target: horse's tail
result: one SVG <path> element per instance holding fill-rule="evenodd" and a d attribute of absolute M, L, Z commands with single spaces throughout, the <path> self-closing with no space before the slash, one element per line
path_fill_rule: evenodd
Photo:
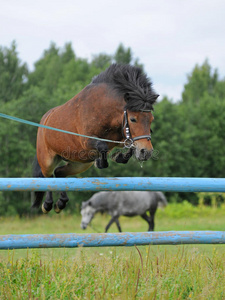
<path fill-rule="evenodd" d="M 161 192 L 157 192 L 157 197 L 158 195 L 157 199 L 158 203 L 158 207 L 163 207 L 167 206 L 168 203 L 166 198 L 164 194 Z"/>
<path fill-rule="evenodd" d="M 35 155 L 35 159 L 33 165 L 33 177 L 45 178 L 44 177 L 44 175 L 42 173 L 41 168 L 39 164 L 37 159 L 37 155 Z M 33 205 L 32 203 L 32 208 L 39 208 L 42 202 L 45 192 L 41 191 L 35 191 L 35 199 Z"/>

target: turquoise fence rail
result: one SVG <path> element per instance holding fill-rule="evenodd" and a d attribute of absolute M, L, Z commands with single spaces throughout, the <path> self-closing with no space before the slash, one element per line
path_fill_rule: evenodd
<path fill-rule="evenodd" d="M 72 248 L 81 246 L 86 247 L 122 246 L 147 245 L 151 244 L 154 245 L 169 245 L 192 244 L 225 244 L 225 232 L 217 231 L 167 231 L 163 232 L 150 232 L 128 233 L 105 233 L 77 234 L 73 233 L 61 234 L 38 234 L 16 235 L 4 235 L 0 236 L 0 249 L 15 249 L 38 248 Z"/>
<path fill-rule="evenodd" d="M 177 177 L 172 178 L 166 177 L 162 178 L 156 177 L 133 177 L 101 178 L 0 178 L 0 191 L 63 191 L 86 191 L 119 190 L 134 190 L 141 191 L 145 190 L 156 191 L 181 192 L 225 192 L 225 178 L 175 178 Z"/>

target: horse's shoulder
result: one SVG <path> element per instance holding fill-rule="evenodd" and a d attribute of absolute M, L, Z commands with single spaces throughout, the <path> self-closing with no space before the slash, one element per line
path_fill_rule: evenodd
<path fill-rule="evenodd" d="M 42 124 L 46 124 L 50 116 L 62 106 L 57 106 L 53 108 L 52 108 L 44 114 L 40 122 Z"/>

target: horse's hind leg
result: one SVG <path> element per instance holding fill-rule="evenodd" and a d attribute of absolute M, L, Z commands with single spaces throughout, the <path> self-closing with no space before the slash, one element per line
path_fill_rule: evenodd
<path fill-rule="evenodd" d="M 60 196 L 56 203 L 55 202 L 54 209 L 56 213 L 60 213 L 62 209 L 64 209 L 65 208 L 67 203 L 69 200 L 69 199 L 66 192 L 65 191 L 61 191 L 63 192 L 60 192 Z"/>
<path fill-rule="evenodd" d="M 146 215 L 146 212 L 140 216 L 143 218 L 146 222 L 147 220 L 147 222 L 149 226 L 148 231 L 153 231 L 154 229 L 154 224 L 153 226 L 153 230 L 152 227 L 151 217 L 148 217 L 147 213 Z M 154 221 L 154 217 L 153 215 L 153 219 Z"/>
<path fill-rule="evenodd" d="M 56 203 L 55 202 L 54 209 L 56 213 L 60 213 L 62 209 L 64 209 L 65 208 L 67 203 L 69 200 L 69 199 L 66 192 L 65 191 L 61 191 L 63 192 L 60 192 L 60 196 Z M 62 166 L 55 169 L 54 173 L 56 178 L 61 178 L 66 177 L 65 174 L 65 170 L 67 166 L 66 164 L 66 166 Z"/>
<path fill-rule="evenodd" d="M 73 163 L 69 162 L 69 163 L 63 166 L 61 166 L 55 169 L 54 173 L 56 178 L 63 178 L 72 175 L 78 174 L 85 171 L 86 170 L 93 164 L 93 162 L 89 163 Z M 55 204 L 54 207 L 54 209 L 56 213 L 60 213 L 63 208 L 64 210 L 69 199 L 66 192 L 64 191 L 62 191 L 59 198 Z"/>
<path fill-rule="evenodd" d="M 53 200 L 52 191 L 48 191 L 46 194 L 46 198 L 43 204 L 42 205 L 42 212 L 46 214 L 52 209 L 53 204 Z"/>
<path fill-rule="evenodd" d="M 150 209 L 149 211 L 150 215 L 149 222 L 149 230 L 147 231 L 154 231 L 154 226 L 155 226 L 154 222 L 154 218 L 155 214 L 157 208 L 153 208 L 155 209 Z"/>
<path fill-rule="evenodd" d="M 52 155 L 50 151 L 43 151 L 45 150 L 37 152 L 39 155 L 38 159 L 40 162 L 39 169 L 40 167 L 41 176 L 38 177 L 42 177 L 45 178 L 49 178 L 53 177 L 53 173 L 54 169 L 57 165 L 59 163 L 60 159 L 58 156 L 53 153 Z M 46 214 L 52 209 L 53 205 L 53 201 L 52 192 L 50 191 L 49 190 L 46 194 L 46 198 L 42 205 L 42 212 Z M 42 198 L 39 202 L 40 205 L 42 201 Z"/>
<path fill-rule="evenodd" d="M 47 192 L 45 201 L 42 205 L 42 209 L 43 213 L 47 213 L 52 209 L 53 203 L 52 192 Z M 42 170 L 37 159 L 37 155 L 35 158 L 33 169 L 33 176 L 39 178 L 45 178 L 45 177 L 42 172 Z M 41 205 L 45 192 L 41 191 L 35 191 L 35 200 L 32 206 L 32 208 L 39 208 Z"/>

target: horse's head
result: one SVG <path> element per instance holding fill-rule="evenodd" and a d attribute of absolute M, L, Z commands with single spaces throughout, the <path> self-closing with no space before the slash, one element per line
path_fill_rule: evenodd
<path fill-rule="evenodd" d="M 124 129 L 124 134 L 126 138 L 125 145 L 130 146 L 134 149 L 134 154 L 137 159 L 141 161 L 147 161 L 151 156 L 153 151 L 153 147 L 151 141 L 151 124 L 154 118 L 150 111 L 142 111 L 138 112 L 132 111 L 124 111 L 125 124 Z"/>
<path fill-rule="evenodd" d="M 112 64 L 109 68 L 93 79 L 92 83 L 96 84 L 103 83 L 110 87 L 109 92 L 105 93 L 108 98 L 104 103 L 104 107 L 108 109 L 107 104 L 111 106 L 111 113 L 114 117 L 112 121 L 114 125 L 109 127 L 111 131 L 113 127 L 118 131 L 118 118 L 121 114 L 121 108 L 124 112 L 124 123 L 125 147 L 134 149 L 132 150 L 138 160 L 144 161 L 150 158 L 153 148 L 151 141 L 150 128 L 153 117 L 151 113 L 153 106 L 159 95 L 153 90 L 151 81 L 143 71 L 141 68 L 135 66 L 120 64 Z M 118 102 L 112 106 L 110 97 L 113 93 L 113 100 Z M 117 108 L 118 115 L 114 112 Z"/>
<path fill-rule="evenodd" d="M 93 208 L 91 201 L 86 201 L 88 202 L 82 202 L 81 212 L 82 218 L 81 223 L 81 227 L 82 229 L 86 229 L 89 223 L 90 223 L 94 216 L 96 212 L 96 210 L 97 209 Z"/>

